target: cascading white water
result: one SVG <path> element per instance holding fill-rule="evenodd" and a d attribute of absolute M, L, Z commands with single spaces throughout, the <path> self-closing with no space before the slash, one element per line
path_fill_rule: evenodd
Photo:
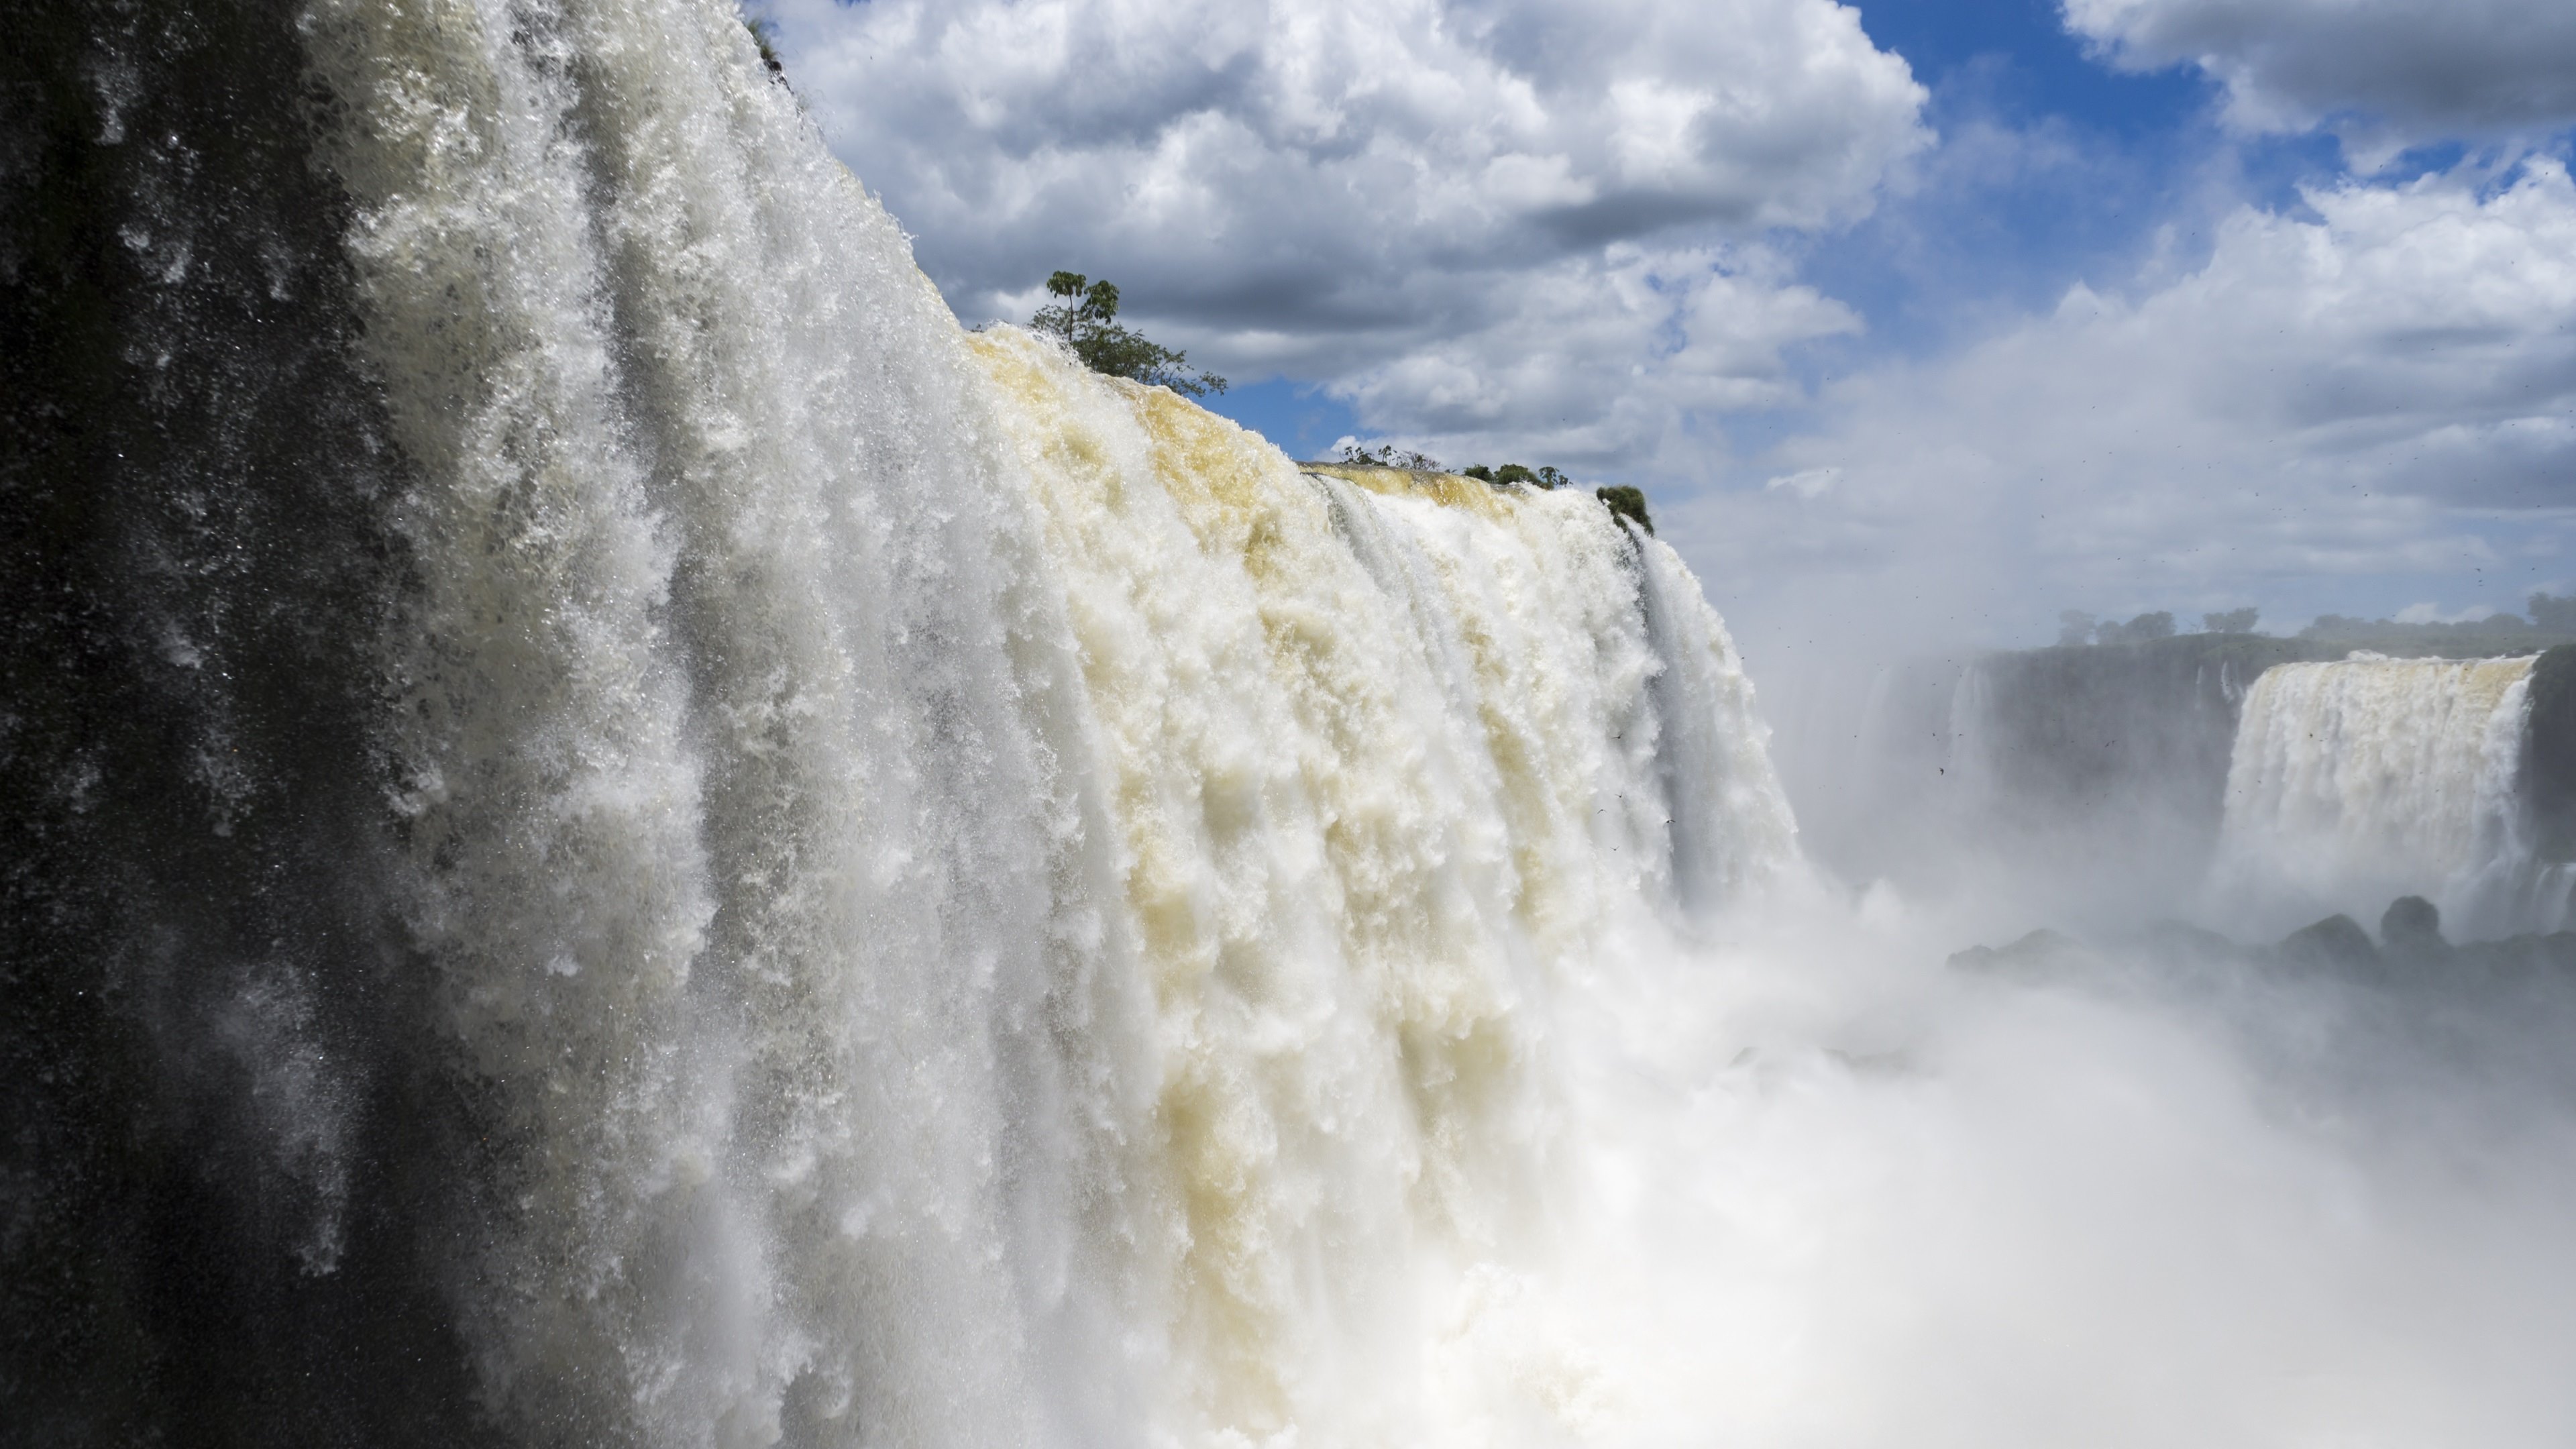
<path fill-rule="evenodd" d="M 361 212 L 347 245 L 412 489 L 402 513 L 421 593 L 387 660 L 414 941 L 435 970 L 464 1069 L 506 1130 L 505 1214 L 459 1271 L 482 1391 L 512 1419 L 649 1442 L 1099 1443 L 1306 1434 L 1328 1443 L 1419 1439 L 1425 1271 L 1539 1251 L 1556 1108 L 1547 1008 L 1607 952 L 1665 936 L 1797 859 L 1733 647 L 1669 548 L 1625 531 L 1594 500 L 1383 473 L 1316 474 L 1171 394 L 1103 380 L 1021 333 L 964 333 L 723 7 L 674 0 L 318 2 L 304 26 L 314 67 L 353 107 L 328 153 Z"/>
<path fill-rule="evenodd" d="M 2433 899 L 2456 929 L 2477 936 L 2525 928 L 2533 867 L 2520 835 L 2513 784 L 2521 750 L 2532 656 L 2471 661 L 2390 659 L 2360 656 L 2340 662 L 2278 665 L 2259 677 L 2245 700 L 2230 766 L 2215 880 L 2223 896 L 2283 902 L 2292 913 L 2341 910 L 2368 917 L 2396 895 L 2419 894 Z"/>
<path fill-rule="evenodd" d="M 1811 887 L 1737 652 L 1675 553 L 1584 498 L 1390 470 L 1301 467 L 1235 426 L 1006 327 L 966 333 L 720 0 L 28 0 L 59 43 L 9 56 L 46 77 L 0 98 L 43 121 L 0 148 L 0 323 L 42 355 L 0 350 L 0 520 L 29 576 L 0 642 L 0 899 L 0 1420 L 32 1442 L 441 1445 L 1881 1446 L 2566 1443 L 2576 981 L 2504 953 L 2434 982 L 2284 973 L 2201 942 L 1942 958 L 1987 928 L 1880 890 L 1857 912 Z M 2079 783 L 2136 692 L 1999 672 L 1954 695 L 1904 722 L 1928 753 L 1912 791 Z M 1966 830 L 1891 835 L 1887 856 L 1956 852 Z"/>

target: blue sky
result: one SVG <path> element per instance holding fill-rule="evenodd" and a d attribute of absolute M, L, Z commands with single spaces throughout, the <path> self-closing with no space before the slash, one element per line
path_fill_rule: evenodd
<path fill-rule="evenodd" d="M 2273 628 L 2327 612 L 2453 617 L 2576 586 L 2576 201 L 2564 168 L 2576 109 L 2576 7 L 2561 0 L 1897 0 L 1850 9 L 1824 0 L 868 0 L 771 0 L 794 81 L 838 151 L 913 233 L 919 260 L 968 323 L 1024 318 L 1056 265 L 1116 279 L 1138 324 L 1237 382 L 1211 405 L 1306 457 L 1348 436 L 1418 448 L 1451 462 L 1556 463 L 1583 480 L 1636 482 L 1754 654 L 1862 637 L 1890 649 L 2044 639 L 2061 607 L 2111 615 L 2258 606 Z"/>
<path fill-rule="evenodd" d="M 2058 21 L 2055 4 L 2005 0 L 1982 4 L 1905 0 L 1859 7 L 1870 38 L 1903 57 L 1930 93 L 1925 119 L 1945 137 L 1984 127 L 2051 136 L 2068 150 L 2062 164 L 2004 176 L 1965 176 L 1886 201 L 1868 220 L 1815 239 L 1802 272 L 1829 292 L 1854 303 L 1871 322 L 1873 343 L 1919 353 L 1947 342 L 1995 307 L 2025 310 L 2049 306 L 2069 282 L 2130 260 L 2213 148 L 2212 88 L 2198 72 L 2180 67 L 2143 75 L 2119 75 L 2090 58 Z"/>

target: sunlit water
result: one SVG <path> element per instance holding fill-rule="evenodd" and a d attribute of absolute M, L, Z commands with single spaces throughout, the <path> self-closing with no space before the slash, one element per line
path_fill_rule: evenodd
<path fill-rule="evenodd" d="M 990 1445 L 2546 1445 L 2576 1429 L 2571 1077 L 2555 1050 L 2576 1008 L 2547 981 L 2423 1002 L 2355 982 L 2228 973 L 2135 950 L 2034 979 L 1952 970 L 1946 908 L 1838 888 L 1804 862 L 1739 655 L 1678 556 L 1585 498 L 1383 470 L 1313 470 L 1169 393 L 1104 379 L 1012 328 L 966 333 L 724 6 L 689 0 L 318 0 L 295 17 L 325 172 L 351 209 L 338 249 L 377 425 L 347 455 L 390 481 L 352 505 L 387 564 L 370 608 L 337 621 L 358 735 L 343 814 L 321 820 L 230 688 L 220 608 L 156 621 L 155 649 L 199 691 L 187 771 L 217 826 L 310 836 L 337 906 L 380 922 L 399 990 L 351 995 L 355 946 L 217 963 L 180 914 L 135 926 L 113 969 L 178 1095 L 223 1080 L 248 1104 L 189 1148 L 262 1227 L 203 1248 L 300 1294 L 362 1269 L 402 1285 L 388 1334 L 434 1430 L 522 1443 Z M 60 1189 L 25 1174 L 11 1187 L 36 1252 L 136 1253 L 27 1206 Z M 130 246 L 188 274 L 187 216 L 146 217 Z M 227 1321 L 332 1329 L 249 1293 Z M 175 1362 L 223 1348 L 151 1325 L 136 1329 Z M 292 601 L 320 586 L 284 572 L 241 586 Z"/>

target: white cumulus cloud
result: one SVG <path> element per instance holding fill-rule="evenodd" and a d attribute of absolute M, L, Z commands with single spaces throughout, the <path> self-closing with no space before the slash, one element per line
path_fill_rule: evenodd
<path fill-rule="evenodd" d="M 2051 315 L 2025 320 L 1951 356 L 1866 371 L 1828 390 L 1818 428 L 1776 449 L 1781 474 L 1839 470 L 1831 490 L 1783 487 L 1710 494 L 1683 508 L 1667 531 L 1721 580 L 1769 579 L 1802 596 L 1761 605 L 1786 618 L 1840 605 L 1884 619 L 1900 609 L 1928 632 L 2032 638 L 2061 605 L 2114 614 L 2266 604 L 2280 623 L 2300 613 L 2399 606 L 2433 586 L 2487 591 L 2448 606 L 2517 605 L 2524 591 L 2564 576 L 2576 534 L 2576 189 L 2560 161 L 2534 154 L 2501 174 L 2465 168 L 2399 185 L 2355 180 L 2309 192 L 2295 209 L 2240 208 L 2225 220 L 2205 263 L 2112 292 L 2073 287 Z"/>
<path fill-rule="evenodd" d="M 1336 384 L 1366 421 L 1442 458 L 1539 461 L 1688 477 L 1705 473 L 1722 415 L 1804 401 L 1782 355 L 1797 343 L 1861 329 L 1851 309 L 1787 278 L 1777 260 L 1758 248 L 1651 248 L 1618 242 L 1599 255 L 1561 259 L 1513 278 L 1511 300 L 1455 334 L 1426 336 L 1387 362 L 1358 369 Z"/>
<path fill-rule="evenodd" d="M 1853 10 L 1822 0 L 1029 0 L 772 1 L 794 81 L 839 153 L 915 235 L 921 261 L 967 319 L 1026 317 L 1046 273 L 1059 266 L 1113 278 L 1147 331 L 1237 378 L 1277 374 L 1333 384 L 1370 426 L 1414 440 L 1541 451 L 1556 463 L 1630 461 L 1668 446 L 1698 410 L 1774 404 L 1782 386 L 1781 346 L 1857 326 L 1850 312 L 1788 281 L 1762 245 L 1775 230 L 1824 227 L 1866 213 L 1888 168 L 1930 142 L 1918 119 L 1924 96 L 1903 61 L 1872 46 Z"/>

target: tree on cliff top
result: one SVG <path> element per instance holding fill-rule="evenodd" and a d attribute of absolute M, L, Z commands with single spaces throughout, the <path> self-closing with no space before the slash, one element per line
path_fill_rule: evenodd
<path fill-rule="evenodd" d="M 1634 486 L 1604 486 L 1595 490 L 1596 496 L 1614 516 L 1628 519 L 1650 536 L 1654 533 L 1654 526 L 1648 514 L 1646 500 L 1641 490 Z"/>
<path fill-rule="evenodd" d="M 1524 483 L 1543 490 L 1553 489 L 1569 482 L 1568 476 L 1552 466 L 1541 466 L 1535 469 L 1516 463 L 1508 463 L 1498 466 L 1475 465 L 1462 470 L 1463 475 L 1496 484 Z"/>
<path fill-rule="evenodd" d="M 1195 398 L 1226 390 L 1225 378 L 1187 365 L 1185 353 L 1158 345 L 1114 320 L 1119 307 L 1119 290 L 1107 280 L 1094 282 L 1082 274 L 1059 269 L 1048 278 L 1047 291 L 1062 302 L 1039 308 L 1030 321 L 1032 329 L 1064 339 L 1084 364 L 1095 371 L 1169 389 Z"/>
<path fill-rule="evenodd" d="M 1340 445 L 1335 461 L 1348 466 L 1397 468 L 1421 471 L 1439 472 L 1444 470 L 1439 461 L 1419 451 L 1400 449 L 1391 444 L 1382 444 L 1373 450 L 1353 440 L 1346 440 Z"/>
<path fill-rule="evenodd" d="M 2124 623 L 2105 621 L 2096 627 L 2096 641 L 2103 644 L 2140 643 L 2171 637 L 2176 633 L 2174 619 L 2170 611 L 2156 611 L 2139 615 Z"/>

